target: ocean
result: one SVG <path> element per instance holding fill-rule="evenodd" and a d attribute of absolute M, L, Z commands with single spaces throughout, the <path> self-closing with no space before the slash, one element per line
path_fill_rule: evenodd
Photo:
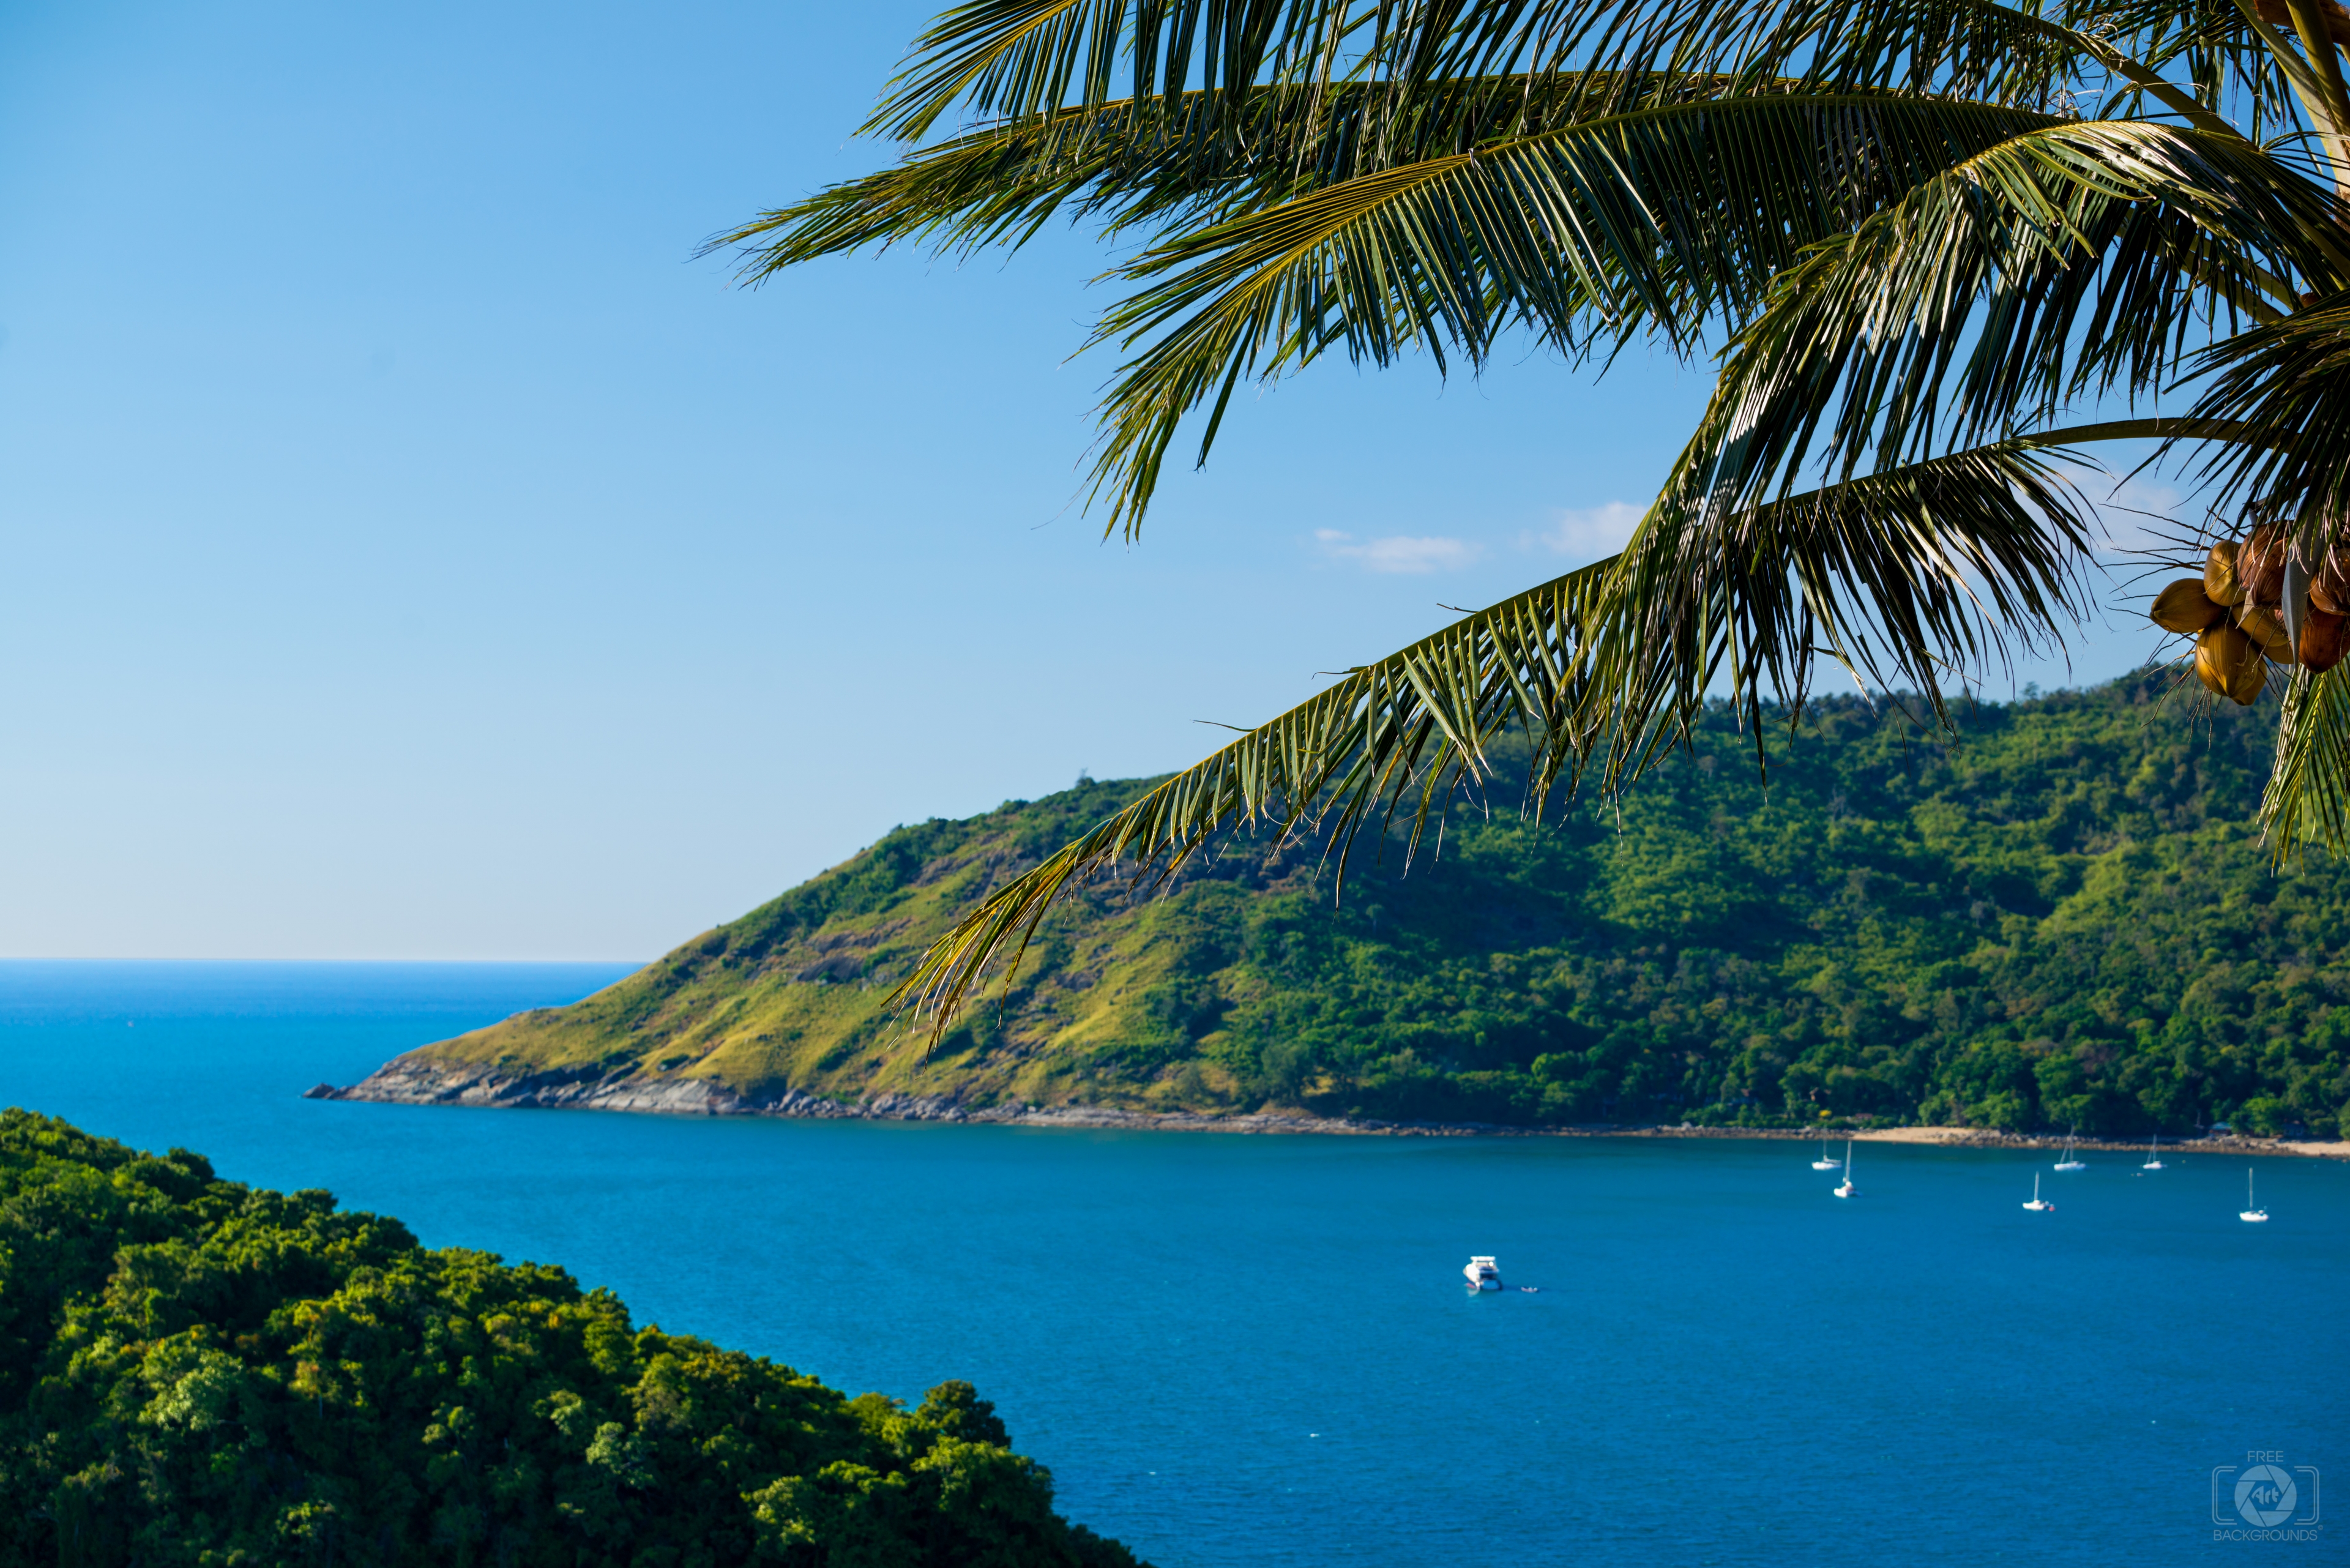
<path fill-rule="evenodd" d="M 276 1188 L 329 1188 L 348 1206 L 400 1215 L 423 1241 L 552 1263 L 623 1295 L 639 1320 L 771 1356 L 843 1388 L 912 1398 L 944 1378 L 970 1378 L 1056 1480 L 1061 1508 L 1165 1567 L 1482 1560 L 1609 1564 L 2049 1562 L 2121 1564 L 2343 1560 L 2322 1480 L 2350 1488 L 2350 1163 L 2256 1159 L 2267 1226 L 2241 1224 L 2245 1159 L 2167 1151 L 2161 1173 L 2111 1153 L 2058 1177 L 2047 1154 L 1862 1145 L 1854 1201 L 1835 1199 L 1804 1141 L 1259 1137 L 423 1108 L 301 1100 L 313 1083 L 351 1083 L 400 1050 L 608 984 L 627 966 L 568 964 L 0 963 L 0 1097 L 142 1147 L 199 1149 L 228 1178 Z M 2298 1480 L 2280 1541 L 2237 1505 L 2234 1482 L 2262 1462 Z M 1471 1253 L 1495 1255 L 1510 1291 L 1470 1296 L 1460 1273 Z M 2024 1212 L 2035 1170 L 2057 1212 Z"/>

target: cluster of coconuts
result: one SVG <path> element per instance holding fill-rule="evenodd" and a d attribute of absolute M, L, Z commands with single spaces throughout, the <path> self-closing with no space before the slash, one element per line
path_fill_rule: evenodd
<path fill-rule="evenodd" d="M 2265 687 L 2268 660 L 2320 673 L 2334 667 L 2350 649 L 2350 569 L 2332 556 L 2314 576 L 2304 568 L 2282 528 L 2263 523 L 2241 540 L 2222 540 L 2211 548 L 2201 578 L 2173 581 L 2155 598 L 2149 617 L 2165 629 L 2196 637 L 2195 671 L 2208 690 L 2248 706 Z"/>

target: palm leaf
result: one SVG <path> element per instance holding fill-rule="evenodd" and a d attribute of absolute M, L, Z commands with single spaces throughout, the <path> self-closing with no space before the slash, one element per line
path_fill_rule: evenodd
<path fill-rule="evenodd" d="M 1692 524 L 1662 499 L 1623 553 L 1474 613 L 1376 663 L 1347 671 L 1328 691 L 1241 736 L 988 896 L 927 954 L 893 996 L 931 1019 L 933 1039 L 998 966 L 1014 973 L 1035 926 L 1066 890 L 1121 868 L 1138 888 L 1163 882 L 1226 830 L 1258 826 L 1281 841 L 1317 836 L 1341 870 L 1359 832 L 1401 826 L 1409 856 L 1459 787 L 1482 782 L 1494 737 L 1516 726 L 1534 742 L 1525 805 L 1534 815 L 1596 765 L 1614 790 L 1687 732 L 1718 679 L 1739 699 L 1762 748 L 1762 703 L 1782 702 L 1792 719 L 1807 697 L 1814 649 L 1823 647 L 1864 679 L 1908 678 L 1935 699 L 1954 666 L 1998 657 L 2016 627 L 2054 629 L 2059 611 L 2080 606 L 2075 568 L 2089 534 L 2083 503 L 2040 452 L 2063 439 L 2054 434 L 1956 455 Z M 2139 437 L 2162 431 L 2136 424 L 2078 433 Z"/>
<path fill-rule="evenodd" d="M 2272 772 L 2262 799 L 2262 817 L 2272 857 L 2281 867 L 2314 843 L 2336 857 L 2350 852 L 2350 667 L 2338 666 L 2316 676 L 2297 670 L 2282 704 Z"/>
<path fill-rule="evenodd" d="M 2195 369 L 2210 378 L 2193 410 L 2199 417 L 2236 421 L 2264 432 L 2264 442 L 2230 445 L 2217 450 L 2205 466 L 2207 476 L 2218 481 L 2217 506 L 2251 500 L 2296 521 L 2303 556 L 2316 561 L 2341 545 L 2342 521 L 2350 517 L 2350 291 L 2213 346 L 2200 358 Z"/>
<path fill-rule="evenodd" d="M 1124 99 L 1004 122 L 910 154 L 896 166 L 832 187 L 714 236 L 702 250 L 750 246 L 742 277 L 754 283 L 786 266 L 824 255 L 910 241 L 963 254 L 989 244 L 1021 244 L 1065 205 L 1075 219 L 1099 218 L 1108 234 L 1142 223 L 1191 228 L 1225 221 L 1348 180 L 1651 107 L 1734 96 L 1794 93 L 1796 83 L 1695 77 L 1683 72 L 1628 72 L 1440 82 L 1417 88 L 1400 111 L 1383 85 L 1345 82 L 1320 88 L 1277 82 L 1256 92 L 1237 110 L 1198 90 L 1162 99 Z"/>
<path fill-rule="evenodd" d="M 1723 5 L 1706 0 L 1611 0 L 1572 5 L 1533 0 L 1472 0 L 1409 5 L 1376 0 L 965 0 L 928 28 L 865 129 L 899 140 L 920 140 L 958 105 L 969 117 L 1010 119 L 1201 89 L 1235 107 L 1269 84 L 1388 83 L 1400 100 L 1433 82 L 1664 69 L 1756 78 L 1802 77 L 1810 91 L 1885 88 L 1981 98 L 2017 107 L 2050 109 L 2085 61 L 2109 68 L 2123 62 L 2110 43 L 2038 15 L 1982 0 L 1779 0 L 1774 4 Z"/>
<path fill-rule="evenodd" d="M 1413 845 L 1454 786 L 1481 772 L 1490 741 L 1513 722 L 1526 725 L 1540 740 L 1529 786 L 1531 803 L 1538 808 L 1586 744 L 1574 729 L 1583 705 L 1580 646 L 1611 563 L 1602 561 L 1470 616 L 1375 664 L 1347 671 L 1324 693 L 1241 736 L 1203 762 L 1169 779 L 1034 868 L 993 891 L 934 947 L 892 995 L 932 1017 L 933 1039 L 1009 948 L 1006 973 L 1014 972 L 1036 924 L 1063 892 L 1125 864 L 1138 887 L 1163 881 L 1228 826 L 1263 825 L 1281 840 L 1318 832 L 1342 871 L 1354 836 L 1375 820 L 1383 830 L 1405 811 Z"/>
<path fill-rule="evenodd" d="M 1105 444 L 1095 469 L 1096 492 L 1112 495 L 1111 526 L 1138 522 L 1181 419 L 1213 397 L 1201 451 L 1204 457 L 1232 389 L 1243 376 L 1273 377 L 1342 343 L 1353 356 L 1384 364 L 1410 344 L 1480 360 L 1506 328 L 1523 323 L 1570 349 L 1589 331 L 1620 339 L 1648 321 L 1683 339 L 1717 314 L 1741 315 L 1804 248 L 1964 160 L 2049 121 L 2012 109 L 1877 94 L 1834 97 L 1753 96 L 1646 109 L 1362 176 L 1159 246 L 1125 269 L 1129 277 L 1158 280 L 1108 313 L 1098 335 L 1129 344 L 1160 334 L 1119 372 L 1104 400 Z"/>
<path fill-rule="evenodd" d="M 1837 474 L 1920 458 L 1937 444 L 1977 441 L 2057 414 L 2072 398 L 2156 384 L 2192 349 L 2191 327 L 2211 333 L 2239 307 L 2277 317 L 2259 294 L 2284 278 L 2327 280 L 2345 271 L 2335 242 L 2341 208 L 2332 192 L 2238 140 L 2147 123 L 2082 122 L 2031 130 L 1954 167 L 1808 256 L 1774 284 L 1773 303 L 1734 344 L 1681 483 L 1731 507 L 1785 488 L 1816 463 Z"/>

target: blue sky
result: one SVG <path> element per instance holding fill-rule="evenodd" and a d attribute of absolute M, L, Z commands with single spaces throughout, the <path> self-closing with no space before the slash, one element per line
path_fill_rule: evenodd
<path fill-rule="evenodd" d="M 1075 505 L 1107 356 L 1070 358 L 1106 298 L 1091 239 L 1068 234 L 962 266 L 904 254 L 828 262 L 749 293 L 695 247 L 727 223 L 875 165 L 883 151 L 849 135 L 931 5 L 186 5 L 17 0 L 0 31 L 0 955 L 175 957 L 648 958 L 844 857 L 898 823 L 1188 763 L 1217 743 L 1198 721 L 1259 722 L 1312 692 L 1316 673 L 1377 654 L 1602 550 L 1657 484 L 1703 399 L 1703 371 L 1630 355 L 1601 383 L 1534 351 L 1445 385 L 1425 361 L 1379 374 L 1329 363 L 1235 410 L 1208 469 L 1171 478 L 1136 546 L 1109 543 Z M 2074 650 L 2072 680 L 2133 666 L 2153 643 L 2119 613 Z"/>

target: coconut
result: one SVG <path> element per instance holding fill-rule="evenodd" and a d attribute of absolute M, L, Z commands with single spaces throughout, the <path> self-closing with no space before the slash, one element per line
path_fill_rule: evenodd
<path fill-rule="evenodd" d="M 2206 594 L 2212 601 L 2224 607 L 2231 607 L 2243 602 L 2244 592 L 2236 572 L 2237 544 L 2230 540 L 2221 540 L 2211 547 L 2204 568 L 2203 584 Z"/>
<path fill-rule="evenodd" d="M 2337 664 L 2350 648 L 2350 617 L 2331 613 L 2313 607 L 2304 620 L 2299 645 L 2300 663 L 2314 674 L 2322 673 Z"/>
<path fill-rule="evenodd" d="M 2350 614 L 2350 563 L 2338 552 L 2330 552 L 2323 566 L 2313 579 L 2310 589 L 2310 602 L 2314 607 L 2334 615 Z"/>
<path fill-rule="evenodd" d="M 2172 582 L 2158 595 L 2149 611 L 2151 620 L 2167 630 L 2185 634 L 2195 634 L 2228 617 L 2228 608 L 2215 602 L 2207 595 L 2202 580 L 2190 578 Z"/>
<path fill-rule="evenodd" d="M 2248 705 L 2259 697 L 2266 680 L 2266 670 L 2259 645 L 2241 628 L 2223 622 L 2206 629 L 2197 640 L 2196 670 L 2202 682 L 2216 693 L 2225 695 L 2241 705 Z"/>
<path fill-rule="evenodd" d="M 2287 553 L 2287 539 L 2284 531 L 2273 524 L 2263 524 L 2254 529 L 2239 546 L 2235 561 L 2238 578 L 2250 603 L 2272 607 L 2281 603 L 2283 574 Z"/>
<path fill-rule="evenodd" d="M 2248 602 L 2236 607 L 2234 614 L 2237 624 L 2260 646 L 2268 658 L 2287 665 L 2294 662 L 2294 649 L 2281 619 L 2272 608 Z"/>

